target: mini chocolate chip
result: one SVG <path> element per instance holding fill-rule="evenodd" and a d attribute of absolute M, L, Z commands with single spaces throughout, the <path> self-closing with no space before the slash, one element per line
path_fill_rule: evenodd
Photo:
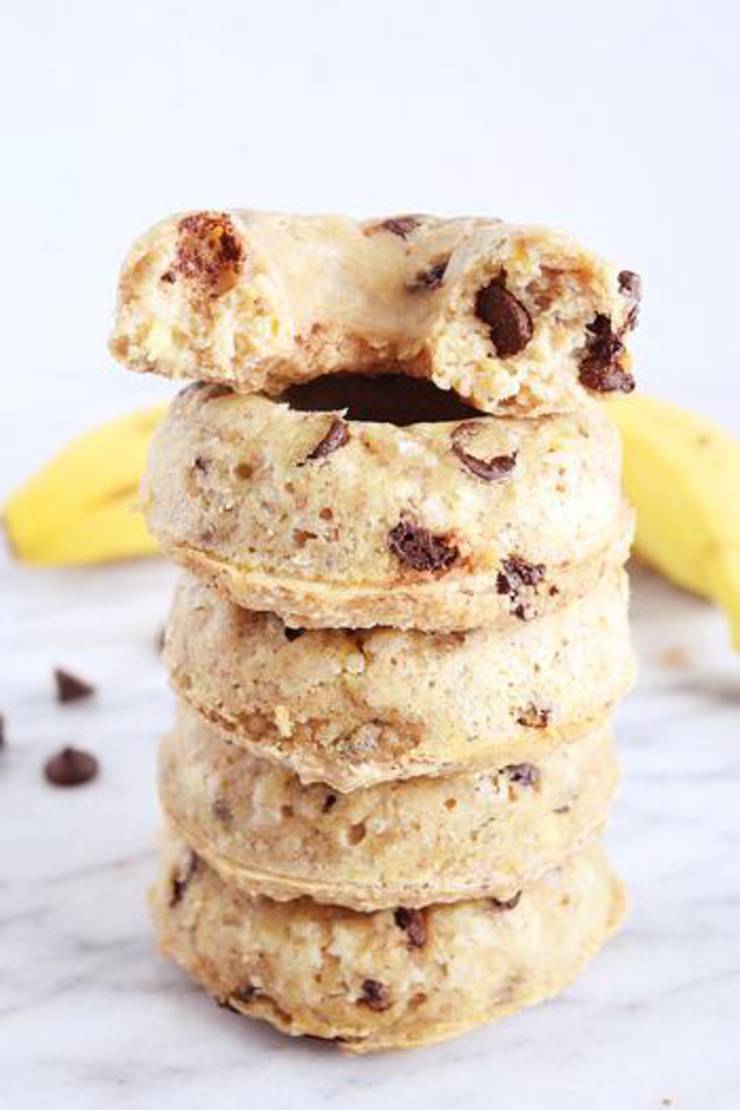
<path fill-rule="evenodd" d="M 507 900 L 503 900 L 491 897 L 489 901 L 492 909 L 496 912 L 502 912 L 514 909 L 518 904 L 520 900 L 522 891 L 518 891 L 517 893 Z"/>
<path fill-rule="evenodd" d="M 214 816 L 219 820 L 225 823 L 231 822 L 233 814 L 228 804 L 224 798 L 217 796 L 213 803 L 212 808 Z"/>
<path fill-rule="evenodd" d="M 536 588 L 543 578 L 545 573 L 545 564 L 531 564 L 515 553 L 502 560 L 502 568 L 497 577 L 497 592 L 510 597 L 512 614 L 523 620 L 528 620 L 530 615 L 527 605 L 520 600 L 520 591 L 525 588 Z"/>
<path fill-rule="evenodd" d="M 537 766 L 527 762 L 522 763 L 506 765 L 502 770 L 508 777 L 511 783 L 522 786 L 531 787 L 538 787 L 540 780 L 540 772 Z"/>
<path fill-rule="evenodd" d="M 347 443 L 350 437 L 349 430 L 345 422 L 339 418 L 334 418 L 327 433 L 309 453 L 306 457 L 298 466 L 303 466 L 308 462 L 326 457 Z"/>
<path fill-rule="evenodd" d="M 176 280 L 176 276 L 172 270 L 167 270 L 160 276 L 160 281 L 170 284 L 174 284 Z"/>
<path fill-rule="evenodd" d="M 394 217 L 383 220 L 376 226 L 405 239 L 421 224 L 421 220 L 415 215 L 403 215 L 405 216 Z"/>
<path fill-rule="evenodd" d="M 425 918 L 419 910 L 399 907 L 394 911 L 394 920 L 396 925 L 407 933 L 408 937 L 409 947 L 414 948 L 424 947 L 427 937 Z"/>
<path fill-rule="evenodd" d="M 420 572 L 447 572 L 459 557 L 459 549 L 444 536 L 437 536 L 414 522 L 409 516 L 402 516 L 398 524 L 393 527 L 388 534 L 388 547 L 403 565 Z"/>
<path fill-rule="evenodd" d="M 390 997 L 388 989 L 384 984 L 377 980 L 369 978 L 363 981 L 361 988 L 362 992 L 359 1002 L 367 1006 L 372 1010 L 379 1012 L 383 1011 L 389 1008 L 390 1004 Z"/>
<path fill-rule="evenodd" d="M 446 259 L 433 264 L 426 269 L 418 272 L 413 279 L 406 283 L 406 290 L 411 293 L 414 293 L 437 290 L 443 284 L 445 273 L 450 259 Z"/>
<path fill-rule="evenodd" d="M 283 629 L 284 637 L 290 642 L 292 642 L 304 635 L 306 629 L 300 628 L 292 628 L 286 625 Z"/>
<path fill-rule="evenodd" d="M 207 472 L 209 468 L 209 461 L 201 455 L 196 455 L 193 461 L 193 467 L 203 473 Z"/>
<path fill-rule="evenodd" d="M 475 429 L 475 425 L 467 423 L 458 426 L 452 434 L 452 451 L 464 466 L 468 470 L 475 476 L 487 482 L 498 481 L 505 479 L 510 475 L 516 464 L 517 452 L 507 455 L 495 456 L 489 459 L 482 459 L 471 454 L 464 449 L 463 443 Z"/>
<path fill-rule="evenodd" d="M 333 793 L 327 793 L 324 800 L 322 808 L 322 813 L 327 813 L 331 811 L 337 802 L 337 795 Z"/>
<path fill-rule="evenodd" d="M 525 727 L 539 729 L 543 729 L 547 727 L 549 723 L 552 711 L 548 708 L 537 707 L 532 701 L 518 714 L 517 723 Z"/>
<path fill-rule="evenodd" d="M 98 774 L 99 766 L 97 758 L 90 753 L 71 747 L 65 747 L 58 753 L 47 760 L 44 766 L 44 775 L 48 782 L 54 785 L 67 787 L 81 785 L 95 778 Z"/>
<path fill-rule="evenodd" d="M 84 680 L 62 669 L 54 669 L 57 699 L 62 704 L 87 698 L 95 693 L 95 687 Z"/>
<path fill-rule="evenodd" d="M 181 902 L 187 889 L 188 885 L 198 866 L 199 858 L 193 851 L 188 849 L 178 865 L 176 870 L 171 879 L 171 889 L 169 901 L 170 908 L 174 907 Z"/>
<path fill-rule="evenodd" d="M 619 336 L 613 331 L 610 319 L 601 313 L 586 328 L 588 333 L 579 364 L 579 381 L 587 388 L 596 392 L 611 392 L 615 391 L 630 392 L 634 389 L 635 384 L 633 376 L 621 366 L 619 360 L 624 352 L 624 346 Z"/>
<path fill-rule="evenodd" d="M 490 327 L 490 336 L 498 357 L 505 358 L 515 355 L 524 349 L 532 337 L 533 331 L 532 319 L 526 307 L 505 288 L 506 275 L 503 273 L 477 292 L 475 306 L 475 314 Z"/>

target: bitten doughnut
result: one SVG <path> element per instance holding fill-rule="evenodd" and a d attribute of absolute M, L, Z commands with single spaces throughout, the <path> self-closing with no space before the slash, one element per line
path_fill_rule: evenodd
<path fill-rule="evenodd" d="M 608 566 L 624 561 L 632 532 L 632 515 L 623 502 L 619 477 L 621 446 L 618 431 L 600 406 L 591 403 L 568 415 L 526 420 L 485 417 L 400 426 L 352 419 L 341 411 L 297 411 L 298 401 L 279 403 L 260 396 L 237 394 L 218 386 L 190 386 L 174 402 L 154 441 L 144 492 L 144 509 L 151 530 L 171 558 L 220 586 L 238 605 L 279 614 L 290 625 L 300 627 L 369 627 L 377 624 L 446 632 L 479 626 L 522 622 L 558 608 L 584 593 Z"/>
<path fill-rule="evenodd" d="M 403 216 L 359 222 L 341 216 L 297 216 L 241 210 L 228 213 L 203 211 L 168 218 L 135 242 L 123 266 L 112 352 L 126 367 L 173 377 L 222 382 L 246 392 L 281 393 L 286 386 L 328 373 L 401 366 L 406 373 L 429 379 L 488 412 L 503 415 L 534 415 L 571 410 L 587 395 L 632 390 L 634 383 L 626 345 L 637 315 L 641 288 L 637 274 L 616 268 L 583 248 L 572 236 L 543 228 L 516 226 L 492 219 Z"/>
<path fill-rule="evenodd" d="M 227 887 L 213 870 L 178 838 L 170 837 L 163 847 L 160 875 L 152 893 L 152 906 L 161 948 L 230 1010 L 264 1020 L 291 1035 L 310 1035 L 336 1041 L 347 1051 L 358 1053 L 380 1049 L 410 1047 L 455 1036 L 478 1025 L 550 997 L 568 985 L 620 924 L 626 908 L 623 888 L 609 870 L 601 849 L 589 848 L 505 904 L 485 898 L 413 911 L 404 907 L 367 914 L 316 903 L 307 898 L 282 903 Z"/>
<path fill-rule="evenodd" d="M 486 629 L 443 635 L 382 628 L 365 631 L 308 630 L 298 638 L 276 616 L 240 609 L 194 578 L 183 577 L 176 590 L 166 636 L 165 657 L 174 690 L 199 716 L 236 744 L 286 765 L 305 782 L 323 782 L 342 792 L 394 779 L 539 760 L 556 745 L 575 740 L 598 724 L 632 685 L 635 667 L 628 630 L 626 574 L 616 568 L 583 597 L 566 608 L 532 623 L 512 622 L 506 631 Z"/>
<path fill-rule="evenodd" d="M 174 730 L 161 741 L 159 763 L 160 800 L 169 822 L 226 883 L 282 901 L 304 896 L 365 911 L 401 905 L 415 907 L 488 895 L 505 902 L 591 841 L 602 828 L 618 777 L 609 725 L 544 755 L 534 763 L 512 764 L 489 771 L 387 783 L 342 795 L 321 784 L 305 787 L 292 772 L 254 756 L 219 737 L 193 715 L 181 709 Z"/>

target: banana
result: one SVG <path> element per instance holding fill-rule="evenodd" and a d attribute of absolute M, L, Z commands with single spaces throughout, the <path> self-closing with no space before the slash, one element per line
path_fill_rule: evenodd
<path fill-rule="evenodd" d="M 740 650 L 740 440 L 714 423 L 688 411 L 649 396 L 637 395 L 608 403 L 624 441 L 624 483 L 627 494 L 638 512 L 635 553 L 674 583 L 719 604 L 728 614 L 734 648 Z"/>
<path fill-rule="evenodd" d="M 50 566 L 80 565 L 156 553 L 157 544 L 147 530 L 138 506 L 139 486 L 153 432 L 165 415 L 167 405 L 158 405 L 114 420 L 77 438 L 54 457 L 7 501 L 3 515 L 5 528 L 12 551 L 19 560 L 32 564 Z"/>

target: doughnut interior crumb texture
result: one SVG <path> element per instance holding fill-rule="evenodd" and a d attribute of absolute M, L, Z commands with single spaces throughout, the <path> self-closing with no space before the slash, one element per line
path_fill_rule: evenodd
<path fill-rule="evenodd" d="M 287 387 L 331 373 L 400 369 L 456 393 L 478 409 L 498 415 L 539 415 L 576 409 L 588 395 L 629 390 L 634 386 L 628 344 L 639 311 L 640 278 L 603 260 L 565 233 L 482 218 L 442 219 L 430 216 L 400 216 L 357 222 L 341 216 L 300 216 L 240 210 L 231 212 L 195 212 L 162 221 L 134 243 L 121 273 L 117 320 L 111 342 L 112 353 L 128 368 L 175 377 L 226 383 L 244 391 L 279 395 Z"/>

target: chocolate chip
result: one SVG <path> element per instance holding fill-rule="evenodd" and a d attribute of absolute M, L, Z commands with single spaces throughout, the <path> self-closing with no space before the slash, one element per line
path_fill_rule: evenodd
<path fill-rule="evenodd" d="M 160 281 L 170 284 L 174 284 L 176 280 L 176 276 L 172 270 L 167 270 L 160 276 Z"/>
<path fill-rule="evenodd" d="M 306 629 L 298 628 L 292 628 L 286 625 L 283 629 L 284 637 L 290 642 L 292 642 L 304 635 Z"/>
<path fill-rule="evenodd" d="M 233 814 L 228 804 L 225 799 L 219 796 L 214 801 L 212 807 L 212 811 L 215 817 L 220 821 L 224 823 L 229 823 L 233 818 Z"/>
<path fill-rule="evenodd" d="M 389 1008 L 390 1004 L 390 997 L 388 989 L 384 984 L 377 980 L 369 978 L 363 981 L 361 989 L 362 993 L 359 1002 L 367 1006 L 372 1010 L 379 1012 L 383 1011 Z"/>
<path fill-rule="evenodd" d="M 95 693 L 95 687 L 84 680 L 64 670 L 58 668 L 54 670 L 57 699 L 60 703 L 66 703 L 87 698 Z"/>
<path fill-rule="evenodd" d="M 337 802 L 337 795 L 333 793 L 327 793 L 324 800 L 322 808 L 322 813 L 327 813 L 331 811 Z"/>
<path fill-rule="evenodd" d="M 411 215 L 404 215 L 383 220 L 377 225 L 369 230 L 371 231 L 382 229 L 388 231 L 404 239 L 405 239 L 421 224 L 421 220 L 417 216 Z"/>
<path fill-rule="evenodd" d="M 503 912 L 514 909 L 518 904 L 520 900 L 522 891 L 519 891 L 509 899 L 503 900 L 492 897 L 489 899 L 491 907 L 495 912 Z"/>
<path fill-rule="evenodd" d="M 546 728 L 549 723 L 552 711 L 548 708 L 537 707 L 532 701 L 518 714 L 517 723 L 525 727 L 540 729 Z"/>
<path fill-rule="evenodd" d="M 410 948 L 419 948 L 424 947 L 427 937 L 426 923 L 423 914 L 418 910 L 399 907 L 394 911 L 394 920 L 396 925 L 407 933 Z"/>
<path fill-rule="evenodd" d="M 545 573 L 545 564 L 531 564 L 518 555 L 513 554 L 502 561 L 502 567 L 497 576 L 497 592 L 502 595 L 508 595 L 511 602 L 510 611 L 521 620 L 529 620 L 531 615 L 528 605 L 519 599 L 521 591 L 528 588 L 535 589 L 542 580 Z"/>
<path fill-rule="evenodd" d="M 449 259 L 446 259 L 433 264 L 426 269 L 418 272 L 414 278 L 406 283 L 406 290 L 411 293 L 415 293 L 435 290 L 442 286 Z"/>
<path fill-rule="evenodd" d="M 447 537 L 434 535 L 428 530 L 417 524 L 409 516 L 402 516 L 398 524 L 391 529 L 388 535 L 388 547 L 404 566 L 420 572 L 447 572 L 459 556 L 459 548 L 451 543 Z"/>
<path fill-rule="evenodd" d="M 624 352 L 624 346 L 619 336 L 613 331 L 610 319 L 599 313 L 586 329 L 588 333 L 579 364 L 579 380 L 586 388 L 601 393 L 614 391 L 631 392 L 635 385 L 633 376 L 621 366 L 619 360 Z"/>
<path fill-rule="evenodd" d="M 475 313 L 490 329 L 490 336 L 498 357 L 505 358 L 515 355 L 524 349 L 532 337 L 533 331 L 532 319 L 526 307 L 505 288 L 505 271 L 480 290 L 476 296 Z"/>
<path fill-rule="evenodd" d="M 174 907 L 180 903 L 197 868 L 199 860 L 197 855 L 188 848 L 180 861 L 171 879 L 171 889 L 169 901 L 170 908 Z"/>
<path fill-rule="evenodd" d="M 537 766 L 530 763 L 524 762 L 525 763 L 507 765 L 502 769 L 504 774 L 506 774 L 512 784 L 529 787 L 538 787 L 540 780 L 540 772 Z"/>
<path fill-rule="evenodd" d="M 202 473 L 206 473 L 209 468 L 209 461 L 201 455 L 196 455 L 193 461 L 193 467 Z"/>
<path fill-rule="evenodd" d="M 168 272 L 179 273 L 187 279 L 196 280 L 206 286 L 212 295 L 219 295 L 235 285 L 244 255 L 242 245 L 230 217 L 225 213 L 198 212 L 185 217 L 178 223 L 178 240 L 175 262 Z"/>
<path fill-rule="evenodd" d="M 460 424 L 452 434 L 452 450 L 464 467 L 477 477 L 487 482 L 499 481 L 508 477 L 516 466 L 517 452 L 507 455 L 495 456 L 489 459 L 482 459 L 471 454 L 464 449 L 463 444 L 470 434 L 475 431 L 476 425 L 472 424 Z"/>
<path fill-rule="evenodd" d="M 568 805 L 564 805 L 556 808 L 552 812 L 558 815 L 563 815 L 569 813 L 571 807 Z"/>
<path fill-rule="evenodd" d="M 47 760 L 44 766 L 44 774 L 47 781 L 54 785 L 67 787 L 81 785 L 95 778 L 98 774 L 99 766 L 97 758 L 90 753 L 71 747 L 65 747 L 58 753 Z"/>
<path fill-rule="evenodd" d="M 335 418 L 326 434 L 298 466 L 303 466 L 308 462 L 326 457 L 347 443 L 350 437 L 349 430 L 345 422 L 339 418 Z"/>

